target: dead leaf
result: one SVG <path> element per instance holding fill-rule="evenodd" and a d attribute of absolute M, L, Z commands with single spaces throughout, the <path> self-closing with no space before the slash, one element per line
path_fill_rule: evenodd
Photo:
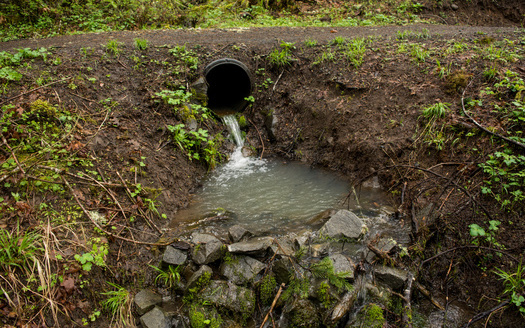
<path fill-rule="evenodd" d="M 71 294 L 73 291 L 75 287 L 75 279 L 71 277 L 66 279 L 59 285 L 64 288 L 67 294 Z"/>

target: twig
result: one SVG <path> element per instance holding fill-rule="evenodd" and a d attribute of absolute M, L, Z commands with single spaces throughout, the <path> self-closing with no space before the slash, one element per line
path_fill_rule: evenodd
<path fill-rule="evenodd" d="M 484 312 L 480 313 L 477 314 L 468 321 L 462 328 L 467 328 L 472 324 L 490 315 L 494 312 L 508 305 L 510 302 L 508 299 L 489 310 Z"/>
<path fill-rule="evenodd" d="M 72 78 L 73 77 L 69 77 L 67 78 L 49 83 L 39 87 L 35 88 L 23 93 L 16 96 L 14 96 L 0 103 L 0 106 L 10 101 L 28 94 L 38 90 L 45 87 L 58 83 L 66 81 Z"/>
<path fill-rule="evenodd" d="M 162 247 L 171 244 L 173 240 L 163 243 L 154 243 L 150 242 L 138 241 L 126 238 L 115 234 L 103 229 L 98 222 L 96 222 L 82 204 L 76 195 L 73 189 L 67 180 L 62 176 L 61 177 L 65 185 L 66 185 L 78 204 L 81 208 L 90 221 L 100 230 L 104 233 L 114 238 L 129 242 L 136 244 L 154 246 Z"/>
<path fill-rule="evenodd" d="M 126 69 L 128 69 L 128 67 L 121 62 L 121 61 L 117 59 L 117 62 L 121 65 Z"/>
<path fill-rule="evenodd" d="M 276 81 L 272 89 L 272 92 L 275 91 L 277 84 L 281 78 L 285 70 L 283 68 L 283 70 Z"/>
<path fill-rule="evenodd" d="M 461 99 L 462 111 L 462 112 L 466 117 L 480 129 L 485 132 L 491 135 L 495 136 L 504 140 L 516 146 L 523 148 L 525 148 L 525 144 L 519 142 L 493 132 L 487 129 L 480 124 L 471 116 L 466 112 L 464 104 L 464 96 L 467 89 L 470 85 L 472 81 L 472 79 L 463 91 Z"/>
<path fill-rule="evenodd" d="M 452 252 L 459 249 L 467 248 L 471 248 L 487 250 L 503 254 L 507 256 L 516 262 L 520 262 L 519 260 L 510 254 L 504 251 L 488 247 L 481 246 L 475 245 L 463 245 L 465 246 L 460 246 L 449 249 L 433 256 L 427 259 L 426 259 L 420 263 L 420 267 L 421 267 L 426 263 L 439 257 L 450 252 Z"/>
<path fill-rule="evenodd" d="M 255 128 L 257 132 L 262 145 L 262 149 L 260 157 L 260 159 L 262 159 L 265 149 L 264 143 L 260 132 L 256 125 L 249 119 L 248 120 Z"/>
<path fill-rule="evenodd" d="M 75 96 L 81 99 L 85 100 L 89 102 L 96 103 L 96 101 L 94 100 L 89 99 L 74 93 L 70 92 L 69 92 L 70 94 Z"/>
<path fill-rule="evenodd" d="M 273 310 L 280 296 L 285 285 L 283 282 L 280 286 L 278 291 L 267 314 L 266 315 L 260 327 L 261 328 L 263 328 L 270 314 Z"/>

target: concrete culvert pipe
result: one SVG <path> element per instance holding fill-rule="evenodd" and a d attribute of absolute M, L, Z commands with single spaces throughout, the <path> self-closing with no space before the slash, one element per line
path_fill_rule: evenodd
<path fill-rule="evenodd" d="M 252 78 L 247 66 L 238 60 L 228 58 L 224 58 L 211 62 L 205 69 L 204 74 L 208 87 L 207 91 L 208 101 L 208 107 L 219 116 L 222 116 L 233 113 L 243 111 L 249 103 L 244 99 L 250 96 L 252 91 Z"/>

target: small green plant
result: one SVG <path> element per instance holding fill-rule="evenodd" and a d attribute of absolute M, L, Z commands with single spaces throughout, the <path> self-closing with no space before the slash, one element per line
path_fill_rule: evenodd
<path fill-rule="evenodd" d="M 308 38 L 304 41 L 304 45 L 307 47 L 315 47 L 318 43 L 318 41 L 314 39 Z"/>
<path fill-rule="evenodd" d="M 108 252 L 108 247 L 107 243 L 102 242 L 101 238 L 92 238 L 88 244 L 90 244 L 92 249 L 87 253 L 79 254 L 75 254 L 74 257 L 82 266 L 83 271 L 91 271 L 93 264 L 101 267 L 106 267 L 105 259 Z"/>
<path fill-rule="evenodd" d="M 142 50 L 146 50 L 148 47 L 148 40 L 144 39 L 136 38 L 134 40 L 135 48 L 142 51 Z"/>
<path fill-rule="evenodd" d="M 423 117 L 429 120 L 434 120 L 439 119 L 445 117 L 445 116 L 450 110 L 449 108 L 450 104 L 446 103 L 441 103 L 441 102 L 424 108 L 422 114 Z"/>
<path fill-rule="evenodd" d="M 525 271 L 521 261 L 517 266 L 514 272 L 508 272 L 502 269 L 498 268 L 494 272 L 503 281 L 505 288 L 503 293 L 510 298 L 510 302 L 518 308 L 523 317 L 525 314 Z"/>
<path fill-rule="evenodd" d="M 424 62 L 430 55 L 428 51 L 422 46 L 418 44 L 412 44 L 411 47 L 410 51 L 410 55 L 419 63 Z"/>
<path fill-rule="evenodd" d="M 155 283 L 162 282 L 165 286 L 169 288 L 173 288 L 177 286 L 177 285 L 180 281 L 181 278 L 180 273 L 180 266 L 175 267 L 171 265 L 167 266 L 167 270 L 164 270 L 155 266 L 150 265 L 150 268 L 151 267 L 158 272 L 158 274 L 155 279 Z"/>
<path fill-rule="evenodd" d="M 343 52 L 343 54 L 353 67 L 357 69 L 363 64 L 364 56 L 366 52 L 367 48 L 368 40 L 364 38 L 358 38 L 351 39 L 348 43 Z"/>
<path fill-rule="evenodd" d="M 190 70 L 194 71 L 198 69 L 199 60 L 197 56 L 194 52 L 187 49 L 185 45 L 181 46 L 177 46 L 169 50 L 169 53 L 173 55 L 178 62 L 181 63 Z"/>
<path fill-rule="evenodd" d="M 122 43 L 115 40 L 110 40 L 105 44 L 106 52 L 114 56 L 114 57 L 118 57 L 122 51 L 121 47 Z"/>
<path fill-rule="evenodd" d="M 112 315 L 112 321 L 115 322 L 117 327 L 128 327 L 133 326 L 133 319 L 134 321 L 132 310 L 133 302 L 133 298 L 129 291 L 128 292 L 125 288 L 111 282 L 106 282 L 116 290 L 101 293 L 102 295 L 107 296 L 107 299 L 102 302 L 102 306 Z"/>
<path fill-rule="evenodd" d="M 283 67 L 291 65 L 294 60 L 292 56 L 292 51 L 296 48 L 294 43 L 290 43 L 282 41 L 280 45 L 281 51 L 277 48 L 272 51 L 268 56 L 269 62 L 273 65 L 279 67 Z"/>
<path fill-rule="evenodd" d="M 263 304 L 267 305 L 271 304 L 277 285 L 274 275 L 268 274 L 261 281 L 259 289 L 260 299 Z"/>
<path fill-rule="evenodd" d="M 479 245 L 483 242 L 485 242 L 492 246 L 496 247 L 501 249 L 504 248 L 501 244 L 497 242 L 496 238 L 496 234 L 499 229 L 500 221 L 494 220 L 489 220 L 489 226 L 487 231 L 483 228 L 477 224 L 473 224 L 469 225 L 470 230 L 470 234 L 473 238 L 472 243 L 475 245 Z"/>

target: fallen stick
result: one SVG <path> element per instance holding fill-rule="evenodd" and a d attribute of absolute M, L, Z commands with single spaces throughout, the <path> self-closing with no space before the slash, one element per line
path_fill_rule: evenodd
<path fill-rule="evenodd" d="M 55 81 L 39 87 L 35 88 L 23 93 L 16 96 L 14 96 L 0 103 L 0 106 L 10 101 L 28 94 L 38 90 L 45 87 L 58 83 L 66 81 L 72 78 L 73 77 L 69 77 L 58 81 Z"/>

